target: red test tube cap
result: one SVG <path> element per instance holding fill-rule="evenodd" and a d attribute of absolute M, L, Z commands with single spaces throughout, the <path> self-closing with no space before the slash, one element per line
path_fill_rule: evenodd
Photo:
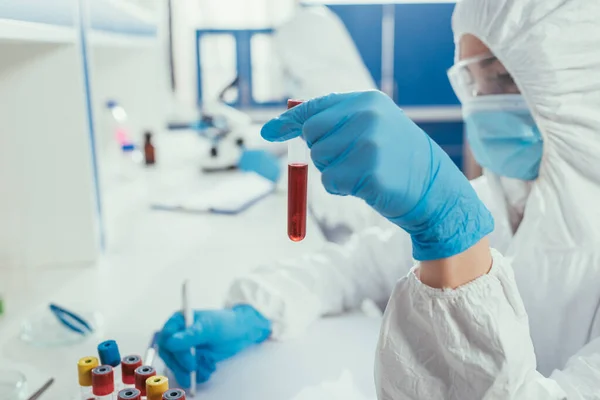
<path fill-rule="evenodd" d="M 92 391 L 94 395 L 99 396 L 104 396 L 112 394 L 114 391 L 114 375 L 113 368 L 108 365 L 102 365 L 97 367 L 92 370 Z"/>
<path fill-rule="evenodd" d="M 287 101 L 287 108 L 290 109 L 298 105 L 303 103 L 305 101 L 301 100 L 289 99 Z"/>
<path fill-rule="evenodd" d="M 122 372 L 122 382 L 125 384 L 131 385 L 135 384 L 135 371 L 138 367 L 142 366 L 142 360 L 140 356 L 136 355 L 129 355 L 122 358 L 121 362 Z"/>
<path fill-rule="evenodd" d="M 146 396 L 146 381 L 148 378 L 157 375 L 156 371 L 153 367 L 149 366 L 139 366 L 135 371 L 135 387 L 141 392 L 142 396 Z"/>

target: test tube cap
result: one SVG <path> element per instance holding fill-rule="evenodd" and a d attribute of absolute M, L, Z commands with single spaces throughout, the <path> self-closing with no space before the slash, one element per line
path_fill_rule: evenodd
<path fill-rule="evenodd" d="M 298 105 L 303 103 L 305 101 L 301 100 L 293 99 L 288 99 L 287 102 L 287 108 L 290 109 Z"/>
<path fill-rule="evenodd" d="M 147 400 L 162 400 L 162 396 L 165 392 L 169 390 L 168 378 L 164 376 L 157 375 L 149 378 L 146 381 L 146 388 Z"/>
<path fill-rule="evenodd" d="M 162 397 L 162 400 L 186 400 L 186 395 L 184 390 L 180 389 L 170 389 L 164 393 Z"/>
<path fill-rule="evenodd" d="M 101 364 L 105 365 L 109 365 L 113 367 L 117 367 L 120 363 L 121 359 L 118 346 L 115 340 L 107 340 L 97 345 L 98 352 L 100 359 Z"/>
<path fill-rule="evenodd" d="M 118 392 L 117 400 L 141 400 L 141 391 L 135 388 L 126 388 Z"/>
<path fill-rule="evenodd" d="M 123 357 L 121 361 L 122 375 L 122 382 L 129 385 L 135 384 L 135 371 L 138 367 L 142 366 L 142 358 L 138 355 L 128 355 Z"/>
<path fill-rule="evenodd" d="M 88 387 L 92 386 L 92 371 L 95 367 L 99 366 L 98 358 L 91 356 L 87 357 L 84 357 L 79 360 L 77 364 L 79 385 L 81 386 Z"/>
<path fill-rule="evenodd" d="M 146 381 L 148 378 L 156 375 L 156 369 L 150 366 L 139 366 L 135 371 L 135 386 L 142 394 L 142 396 L 146 396 Z"/>
<path fill-rule="evenodd" d="M 92 370 L 92 393 L 97 396 L 103 396 L 113 394 L 115 386 L 114 383 L 114 374 L 112 366 L 108 365 L 102 365 L 97 367 Z"/>

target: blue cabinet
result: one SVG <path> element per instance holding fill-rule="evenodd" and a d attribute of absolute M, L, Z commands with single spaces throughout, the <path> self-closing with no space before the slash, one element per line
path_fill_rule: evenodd
<path fill-rule="evenodd" d="M 350 35 L 355 43 L 363 61 L 371 74 L 376 84 L 380 87 L 381 81 L 382 59 L 382 28 L 383 6 L 380 4 L 357 4 L 347 5 L 330 5 L 328 6 L 344 23 Z"/>
<path fill-rule="evenodd" d="M 458 101 L 451 87 L 446 74 L 447 69 L 452 66 L 454 57 L 454 49 L 453 36 L 451 28 L 451 18 L 454 7 L 452 3 L 427 3 L 423 4 L 397 4 L 395 11 L 395 39 L 394 76 L 396 84 L 395 101 L 402 106 L 418 106 L 457 105 Z"/>

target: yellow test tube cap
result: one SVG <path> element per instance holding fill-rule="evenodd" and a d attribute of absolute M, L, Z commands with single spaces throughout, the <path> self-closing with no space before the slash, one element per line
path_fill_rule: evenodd
<path fill-rule="evenodd" d="M 99 362 L 97 358 L 92 356 L 84 357 L 79 360 L 77 364 L 79 385 L 87 387 L 92 386 L 92 371 L 95 367 L 99 366 Z"/>
<path fill-rule="evenodd" d="M 169 389 L 168 378 L 164 376 L 157 375 L 150 377 L 146 380 L 146 392 L 147 400 L 162 400 L 162 395 Z"/>

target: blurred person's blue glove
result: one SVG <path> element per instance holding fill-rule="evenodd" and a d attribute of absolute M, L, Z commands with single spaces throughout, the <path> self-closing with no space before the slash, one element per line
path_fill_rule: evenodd
<path fill-rule="evenodd" d="M 230 309 L 218 310 L 199 310 L 194 312 L 194 324 L 186 329 L 184 318 L 180 312 L 175 313 L 165 324 L 158 337 L 159 355 L 174 374 L 179 384 L 183 387 L 190 387 L 190 372 L 196 370 L 198 384 L 207 381 L 216 368 L 216 363 L 233 356 L 248 347 L 265 341 L 271 335 L 271 323 L 252 307 L 247 305 L 237 305 Z M 196 350 L 196 358 L 192 357 L 190 350 L 193 346 Z"/>
<path fill-rule="evenodd" d="M 382 215 L 409 233 L 412 237 L 414 258 L 418 260 L 430 260 L 444 258 L 458 254 L 472 246 L 493 230 L 493 218 L 476 194 L 466 178 L 441 148 L 402 112 L 389 97 L 377 90 L 329 95 L 304 102 L 267 123 L 262 130 L 262 137 L 270 141 L 283 141 L 302 135 L 311 150 L 311 157 L 315 165 L 322 173 L 322 182 L 328 192 L 339 195 L 351 195 L 361 198 Z"/>

